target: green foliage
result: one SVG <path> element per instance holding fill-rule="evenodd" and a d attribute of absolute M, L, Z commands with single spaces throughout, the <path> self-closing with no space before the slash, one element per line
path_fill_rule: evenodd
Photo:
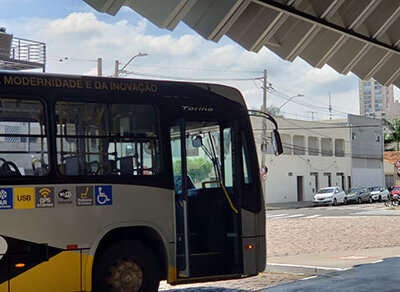
<path fill-rule="evenodd" d="M 393 122 L 389 124 L 390 130 L 391 128 L 391 133 L 385 136 L 384 144 L 389 144 L 395 142 L 396 144 L 396 150 L 399 151 L 400 137 L 400 120 L 394 120 Z"/>
<path fill-rule="evenodd" d="M 274 117 L 283 117 L 283 116 L 280 109 L 278 107 L 272 106 L 270 106 L 266 109 L 268 113 L 269 114 Z"/>
<path fill-rule="evenodd" d="M 213 165 L 212 162 L 205 158 L 189 158 L 187 161 L 187 171 L 189 175 L 193 180 L 195 184 L 200 182 L 202 181 L 209 176 L 213 169 Z M 179 160 L 174 162 L 174 173 L 177 174 L 181 174 L 181 161 Z"/>
<path fill-rule="evenodd" d="M 266 108 L 266 112 L 273 117 L 283 117 L 283 115 L 278 107 L 272 105 Z M 256 110 L 263 111 L 263 110 L 262 106 L 260 109 L 254 107 L 250 109 Z M 261 114 L 255 113 L 253 114 L 256 116 L 262 116 Z"/>

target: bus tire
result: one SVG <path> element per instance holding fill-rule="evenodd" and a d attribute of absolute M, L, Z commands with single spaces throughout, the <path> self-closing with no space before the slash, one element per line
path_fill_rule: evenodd
<path fill-rule="evenodd" d="M 113 244 L 101 253 L 95 263 L 93 274 L 93 292 L 149 292 L 158 291 L 160 276 L 160 268 L 156 259 L 152 251 L 139 241 L 135 240 L 124 240 Z"/>

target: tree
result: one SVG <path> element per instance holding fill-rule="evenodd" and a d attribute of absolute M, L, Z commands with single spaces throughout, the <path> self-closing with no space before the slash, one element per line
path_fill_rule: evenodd
<path fill-rule="evenodd" d="M 207 178 L 213 170 L 213 166 L 212 162 L 205 158 L 198 158 L 190 159 L 190 157 L 187 161 L 187 170 L 188 174 L 194 182 L 195 184 L 200 182 Z M 181 174 L 181 161 L 175 161 L 174 164 L 174 173 L 177 174 Z"/>
<path fill-rule="evenodd" d="M 270 106 L 266 109 L 268 113 L 269 114 L 273 117 L 283 117 L 283 114 L 282 114 L 280 109 L 278 107 L 272 106 Z"/>
<path fill-rule="evenodd" d="M 266 112 L 273 117 L 283 117 L 283 115 L 278 107 L 276 107 L 272 105 L 266 108 Z M 263 111 L 262 107 L 261 106 L 261 109 L 253 108 L 250 109 L 257 110 Z M 258 115 L 256 112 L 254 115 Z"/>
<path fill-rule="evenodd" d="M 396 143 L 396 151 L 399 151 L 400 147 L 400 121 L 398 118 L 391 123 L 386 120 L 384 120 L 384 123 L 390 127 L 388 128 L 392 131 L 389 134 L 385 135 L 385 137 L 384 144 L 387 145 L 392 143 Z M 393 150 L 395 149 L 391 149 L 389 150 Z"/>

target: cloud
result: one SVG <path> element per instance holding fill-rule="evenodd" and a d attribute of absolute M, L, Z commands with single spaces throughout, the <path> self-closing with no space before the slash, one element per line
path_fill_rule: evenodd
<path fill-rule="evenodd" d="M 268 80 L 276 90 L 280 92 L 279 96 L 267 93 L 268 105 L 280 106 L 286 99 L 299 93 L 305 95 L 308 104 L 318 104 L 322 107 L 326 105 L 328 92 L 331 92 L 333 102 L 340 98 L 338 105 L 346 111 L 358 111 L 358 88 L 357 78 L 352 75 L 346 76 L 340 75 L 327 65 L 317 70 L 298 58 L 292 63 L 283 60 L 264 47 L 259 53 L 249 52 L 225 37 L 217 44 L 206 40 L 194 33 L 181 27 L 176 30 L 182 33 L 177 33 L 159 29 L 154 33 L 154 27 L 143 19 L 133 23 L 121 18 L 101 20 L 92 12 L 75 12 L 64 17 L 55 19 L 35 18 L 13 20 L 11 24 L 16 36 L 46 42 L 48 59 L 47 72 L 95 75 L 97 68 L 96 59 L 103 58 L 103 75 L 108 76 L 113 75 L 115 60 L 119 60 L 122 65 L 139 52 L 148 53 L 146 57 L 136 58 L 126 69 L 132 72 L 168 77 L 198 78 L 207 81 L 226 84 L 238 88 L 244 96 L 249 107 L 260 108 L 263 96 L 262 83 L 258 78 L 263 77 L 263 70 L 267 68 Z M 306 115 L 308 111 L 317 109 L 291 103 L 285 104 L 285 111 Z M 59 62 L 66 55 L 68 60 Z M 129 77 L 137 77 L 140 75 L 129 75 Z"/>

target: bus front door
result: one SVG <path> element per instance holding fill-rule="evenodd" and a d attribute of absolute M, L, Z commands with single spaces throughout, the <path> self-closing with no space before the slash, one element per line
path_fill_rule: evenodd
<path fill-rule="evenodd" d="M 222 125 L 215 122 L 193 121 L 181 121 L 170 128 L 172 156 L 176 204 L 176 235 L 177 250 L 176 259 L 178 274 L 178 282 L 186 279 L 208 277 L 234 276 L 242 273 L 240 215 L 239 201 L 234 181 L 235 165 L 233 157 L 234 148 L 232 127 Z"/>

